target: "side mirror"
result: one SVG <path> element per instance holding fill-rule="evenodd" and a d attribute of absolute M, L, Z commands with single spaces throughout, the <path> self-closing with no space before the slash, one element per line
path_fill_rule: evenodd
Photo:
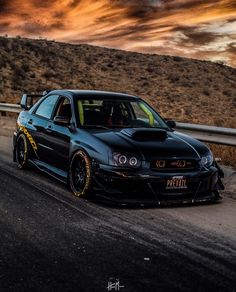
<path fill-rule="evenodd" d="M 55 124 L 62 126 L 68 126 L 72 123 L 71 122 L 70 118 L 63 116 L 55 116 L 54 121 Z"/>
<path fill-rule="evenodd" d="M 173 120 L 167 120 L 166 122 L 169 127 L 171 128 L 175 128 L 176 126 L 176 122 Z"/>

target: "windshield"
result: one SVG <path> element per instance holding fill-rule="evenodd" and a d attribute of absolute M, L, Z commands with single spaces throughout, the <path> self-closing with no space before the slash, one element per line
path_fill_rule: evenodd
<path fill-rule="evenodd" d="M 77 118 L 80 125 L 85 128 L 158 128 L 169 129 L 165 122 L 162 119 L 151 107 L 141 100 L 128 100 L 109 99 L 105 98 L 93 99 L 83 99 L 79 98 L 77 101 Z"/>

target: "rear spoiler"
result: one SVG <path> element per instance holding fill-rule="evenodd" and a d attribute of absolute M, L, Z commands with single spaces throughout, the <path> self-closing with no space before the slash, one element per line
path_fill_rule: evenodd
<path fill-rule="evenodd" d="M 20 104 L 21 108 L 27 110 L 28 110 L 32 107 L 35 102 L 36 99 L 36 101 L 38 100 L 42 97 L 46 95 L 48 92 L 49 91 L 45 91 L 41 94 L 23 94 Z"/>

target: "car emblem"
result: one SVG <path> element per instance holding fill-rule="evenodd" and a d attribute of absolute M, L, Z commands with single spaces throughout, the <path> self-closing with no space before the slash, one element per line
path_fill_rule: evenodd
<path fill-rule="evenodd" d="M 176 160 L 178 161 L 171 162 L 172 167 L 173 166 L 176 166 L 180 168 L 184 168 L 186 165 L 186 161 L 184 160 Z"/>

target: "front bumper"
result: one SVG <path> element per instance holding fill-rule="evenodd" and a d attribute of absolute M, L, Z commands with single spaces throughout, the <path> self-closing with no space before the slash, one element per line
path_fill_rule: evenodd
<path fill-rule="evenodd" d="M 137 170 L 127 170 L 105 165 L 100 165 L 94 173 L 94 179 L 101 192 L 98 192 L 100 196 L 107 200 L 120 204 L 152 204 L 161 205 L 191 203 L 203 202 L 219 200 L 220 198 L 218 191 L 224 188 L 219 176 L 218 169 L 212 166 L 210 169 L 205 169 L 189 172 L 172 173 Z M 182 176 L 186 178 L 188 182 L 188 187 L 185 189 L 167 189 L 166 184 L 167 180 L 174 176 Z"/>

